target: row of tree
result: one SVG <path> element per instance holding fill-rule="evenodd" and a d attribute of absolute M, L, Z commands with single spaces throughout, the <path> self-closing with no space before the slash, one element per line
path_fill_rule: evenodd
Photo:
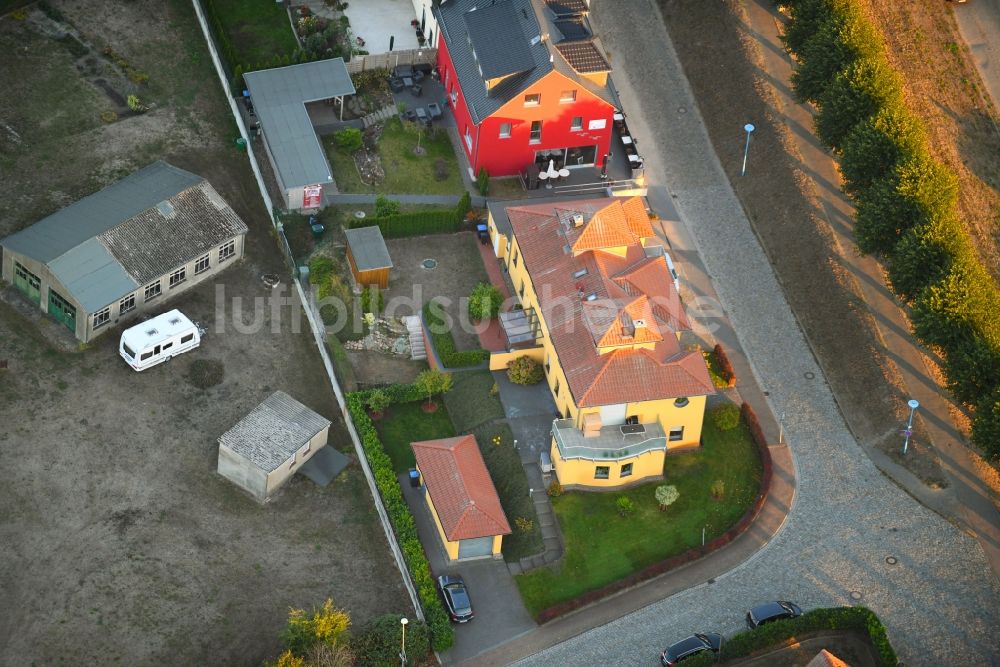
<path fill-rule="evenodd" d="M 970 238 L 957 216 L 958 180 L 954 171 L 931 155 L 924 127 L 905 105 L 902 78 L 887 60 L 883 39 L 855 0 L 781 0 L 791 18 L 781 39 L 799 63 L 792 77 L 794 93 L 801 102 L 813 102 L 817 108 L 815 132 L 838 155 L 845 190 L 856 206 L 855 239 L 861 251 L 879 256 L 884 261 L 892 291 L 912 306 L 911 322 L 918 339 L 942 353 L 945 378 L 955 397 L 975 411 L 971 438 L 994 460 L 1000 459 L 1000 291 L 978 258 Z"/>

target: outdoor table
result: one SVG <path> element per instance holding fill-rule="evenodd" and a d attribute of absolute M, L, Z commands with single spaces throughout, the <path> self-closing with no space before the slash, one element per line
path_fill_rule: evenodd
<path fill-rule="evenodd" d="M 428 117 L 426 110 L 422 107 L 416 107 L 415 110 L 418 121 L 427 121 Z"/>
<path fill-rule="evenodd" d="M 428 112 L 432 120 L 433 119 L 440 118 L 442 115 L 442 111 L 440 105 L 434 102 L 428 104 Z"/>
<path fill-rule="evenodd" d="M 408 76 L 403 78 L 404 87 L 409 88 L 413 86 L 414 82 L 412 78 Z"/>
<path fill-rule="evenodd" d="M 635 163 L 640 162 L 640 157 L 636 154 L 629 154 L 628 157 L 630 163 Z"/>
<path fill-rule="evenodd" d="M 544 171 L 541 171 L 538 176 L 539 180 L 544 182 L 546 189 L 551 189 L 552 185 L 550 181 L 548 173 Z"/>
<path fill-rule="evenodd" d="M 624 134 L 621 138 L 623 144 L 628 145 L 632 145 L 633 141 L 631 137 Z"/>
<path fill-rule="evenodd" d="M 565 178 L 570 176 L 570 170 L 567 168 L 563 168 L 557 171 L 560 177 Z"/>
<path fill-rule="evenodd" d="M 620 113 L 621 112 L 617 112 L 613 114 L 613 120 L 616 121 L 623 121 L 624 119 L 624 114 Z"/>

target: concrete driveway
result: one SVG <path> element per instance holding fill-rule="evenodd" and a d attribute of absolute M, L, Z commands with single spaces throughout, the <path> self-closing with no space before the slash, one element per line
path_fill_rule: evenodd
<path fill-rule="evenodd" d="M 544 381 L 532 386 L 512 384 L 504 371 L 497 371 L 492 374 L 498 386 L 507 419 L 516 440 L 522 463 L 538 463 L 540 453 L 548 450 L 551 439 L 552 421 L 556 418 L 557 409 L 547 385 Z"/>
<path fill-rule="evenodd" d="M 407 478 L 401 474 L 399 478 L 406 499 L 413 513 L 418 533 L 430 563 L 432 573 L 435 577 L 442 574 L 459 575 L 466 581 L 476 617 L 468 623 L 455 625 L 455 645 L 441 656 L 444 664 L 456 664 L 513 639 L 535 628 L 535 624 L 522 603 L 519 591 L 503 560 L 481 559 L 448 565 L 446 555 L 421 489 L 411 487 Z"/>

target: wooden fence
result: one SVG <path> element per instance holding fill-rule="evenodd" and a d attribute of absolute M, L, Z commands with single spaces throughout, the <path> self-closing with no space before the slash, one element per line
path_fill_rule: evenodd
<path fill-rule="evenodd" d="M 359 55 L 354 55 L 347 64 L 348 73 L 354 74 L 373 69 L 391 69 L 398 65 L 411 65 L 428 64 L 433 66 L 436 62 L 437 54 L 437 49 L 433 48 L 402 50 L 379 54 Z"/>

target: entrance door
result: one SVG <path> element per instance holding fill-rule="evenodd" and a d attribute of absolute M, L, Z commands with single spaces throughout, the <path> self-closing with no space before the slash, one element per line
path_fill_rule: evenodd
<path fill-rule="evenodd" d="M 28 299 L 37 304 L 40 304 L 40 279 L 19 263 L 15 263 L 14 272 L 14 284 Z"/>
<path fill-rule="evenodd" d="M 75 334 L 76 324 L 76 310 L 74 306 L 67 301 L 60 295 L 50 288 L 48 299 L 48 313 L 67 327 L 71 331 Z"/>
<path fill-rule="evenodd" d="M 488 556 L 492 556 L 492 551 L 493 537 L 483 537 L 485 538 L 468 539 L 459 541 L 459 547 L 458 558 L 462 559 Z"/>

